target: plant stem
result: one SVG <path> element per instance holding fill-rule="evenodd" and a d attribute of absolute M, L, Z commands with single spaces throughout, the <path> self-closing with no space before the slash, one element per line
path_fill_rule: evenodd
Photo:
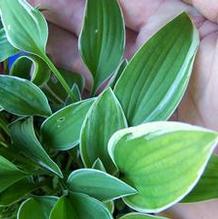
<path fill-rule="evenodd" d="M 61 84 L 65 90 L 68 95 L 70 96 L 73 101 L 76 101 L 76 97 L 75 96 L 71 90 L 69 86 L 65 80 L 62 76 L 61 74 L 49 58 L 46 54 L 43 54 L 43 58 L 44 60 L 47 64 L 50 69 L 53 73 L 57 79 Z"/>

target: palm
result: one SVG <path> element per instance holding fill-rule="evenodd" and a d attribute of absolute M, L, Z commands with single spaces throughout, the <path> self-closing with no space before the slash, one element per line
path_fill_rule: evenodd
<path fill-rule="evenodd" d="M 126 55 L 129 59 L 137 48 L 165 23 L 180 12 L 185 10 L 189 12 L 200 32 L 201 42 L 189 88 L 183 100 L 178 109 L 177 118 L 178 120 L 207 127 L 213 129 L 218 130 L 218 117 L 216 113 L 218 109 L 218 100 L 217 98 L 218 88 L 218 5 L 217 0 L 184 0 L 184 2 L 179 0 L 119 0 L 123 9 L 127 28 L 127 46 Z M 82 64 L 77 48 L 77 38 L 81 27 L 81 23 L 85 0 L 56 0 L 54 5 L 53 0 L 29 0 L 32 4 L 41 6 L 39 8 L 46 9 L 45 13 L 49 21 L 53 23 L 50 27 L 50 32 L 56 33 L 50 35 L 48 51 L 58 65 L 83 73 L 89 82 L 87 71 Z M 173 209 L 174 213 L 176 212 L 176 218 L 192 219 L 201 217 L 209 219 L 214 217 L 217 213 L 216 203 L 211 203 L 210 205 L 206 204 L 188 207 L 181 206 Z M 185 2 L 192 2 L 195 7 L 185 4 Z M 196 7 L 202 14 L 195 9 Z"/>

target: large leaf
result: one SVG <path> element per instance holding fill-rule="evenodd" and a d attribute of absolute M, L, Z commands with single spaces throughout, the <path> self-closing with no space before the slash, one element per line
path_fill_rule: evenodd
<path fill-rule="evenodd" d="M 42 59 L 37 56 L 31 55 L 27 56 L 22 56 L 17 59 L 12 66 L 11 71 L 10 69 L 10 74 L 14 76 L 17 76 L 22 78 L 29 79 L 35 84 L 39 86 L 41 86 L 47 82 L 49 78 L 50 74 L 50 71 L 47 65 Z"/>
<path fill-rule="evenodd" d="M 125 38 L 124 23 L 121 11 L 118 4 L 117 0 L 104 1 L 100 0 L 87 0 L 86 5 L 83 28 L 82 29 L 79 40 L 79 46 L 80 52 L 84 62 L 92 73 L 94 81 L 94 91 L 103 81 L 109 77 L 116 68 L 120 61 L 122 57 L 125 45 Z"/>
<path fill-rule="evenodd" d="M 204 173 L 199 181 L 199 182 L 194 188 L 185 198 L 182 202 L 195 202 L 208 200 L 213 199 L 218 199 L 218 156 L 214 155 L 213 155 L 209 161 L 208 165 Z"/>
<path fill-rule="evenodd" d="M 68 106 L 63 108 L 51 116 L 46 120 L 44 122 L 41 127 L 41 135 L 43 144 L 49 147 L 59 150 L 68 150 L 72 148 L 77 145 L 78 145 L 79 141 L 81 127 L 87 113 L 89 109 L 93 103 L 95 99 L 94 98 L 92 99 L 86 100 L 72 104 Z"/>
<path fill-rule="evenodd" d="M 51 160 L 51 159 L 41 145 L 36 136 L 34 130 L 33 123 L 33 119 L 31 118 L 27 118 L 29 119 L 18 120 L 14 122 L 14 123 L 10 125 L 11 135 L 13 142 L 13 146 L 18 152 L 22 154 L 26 157 L 33 160 L 35 163 L 49 171 L 56 174 L 61 177 L 62 177 L 62 175 L 61 171 L 55 162 Z"/>
<path fill-rule="evenodd" d="M 152 213 L 161 211 L 180 201 L 191 191 L 198 181 L 203 172 L 215 146 L 218 140 L 218 133 L 197 127 L 181 123 L 173 122 L 152 122 L 146 124 L 122 130 L 115 133 L 109 141 L 109 153 L 114 162 L 120 170 L 121 179 L 133 187 L 139 192 L 135 195 L 125 197 L 124 200 L 128 206 L 138 211 Z"/>
<path fill-rule="evenodd" d="M 28 179 L 29 178 L 25 178 L 21 180 L 12 185 L 2 192 L 0 194 L 0 206 L 5 206 L 10 205 L 14 203 L 20 199 L 25 197 L 28 194 L 39 187 L 40 186 L 39 182 L 38 184 L 33 183 L 32 180 Z"/>
<path fill-rule="evenodd" d="M 60 198 L 54 207 L 51 213 L 50 218 L 51 219 L 68 219 L 72 218 L 81 219 L 112 219 L 112 217 L 108 209 L 99 201 L 84 194 L 76 193 L 71 193 L 67 196 L 64 196 Z"/>
<path fill-rule="evenodd" d="M 8 41 L 16 48 L 30 52 L 39 55 L 44 54 L 46 46 L 48 35 L 48 29 L 47 24 L 45 19 L 39 11 L 31 6 L 24 0 L 1 0 L 0 5 L 1 17 Z"/>
<path fill-rule="evenodd" d="M 0 192 L 4 191 L 6 189 L 18 181 L 27 176 L 24 172 L 20 170 L 12 163 L 8 160 L 2 156 L 0 154 Z"/>
<path fill-rule="evenodd" d="M 115 86 L 114 91 L 122 106 L 125 114 L 130 125 L 135 125 L 150 121 L 159 120 L 167 120 L 177 107 L 186 89 L 190 76 L 196 51 L 199 43 L 198 34 L 189 17 L 184 12 L 165 26 L 148 41 L 143 46 L 132 59 L 127 66 Z"/>
<path fill-rule="evenodd" d="M 18 219 L 48 219 L 51 211 L 53 207 L 57 201 L 58 200 L 57 197 L 49 196 L 40 197 L 33 197 L 28 199 L 22 203 L 18 211 L 17 218 Z"/>
<path fill-rule="evenodd" d="M 35 85 L 31 82 L 27 80 L 12 76 L 2 75 L 0 75 L 0 105 L 7 111 L 13 114 L 19 115 L 22 116 L 32 115 L 47 116 L 51 114 L 51 110 L 46 97 L 42 91 Z"/>
<path fill-rule="evenodd" d="M 120 219 L 167 219 L 167 218 L 159 216 L 148 215 L 139 213 L 130 213 L 128 214 L 127 214 L 119 218 Z"/>
<path fill-rule="evenodd" d="M 93 105 L 88 113 L 83 125 L 81 132 L 81 140 L 80 144 L 81 154 L 84 164 L 88 167 L 92 167 L 93 164 L 97 158 L 100 158 L 108 172 L 112 173 L 116 170 L 108 154 L 107 149 L 107 144 L 109 139 L 114 132 L 118 130 L 127 126 L 126 120 L 121 107 L 112 90 L 109 88 L 101 94 Z"/>
<path fill-rule="evenodd" d="M 78 169 L 80 170 L 73 171 L 70 175 L 67 182 L 68 182 L 69 187 L 73 192 L 84 193 L 99 200 L 104 201 L 114 200 L 115 199 L 129 195 L 135 194 L 136 190 L 130 186 L 123 182 L 117 178 L 110 175 L 104 172 L 98 170 L 92 169 Z"/>
<path fill-rule="evenodd" d="M 0 29 L 0 62 L 4 61 L 5 60 L 11 56 L 17 53 L 19 51 L 15 48 L 8 42 L 4 29 L 2 29 L 4 28 Z"/>

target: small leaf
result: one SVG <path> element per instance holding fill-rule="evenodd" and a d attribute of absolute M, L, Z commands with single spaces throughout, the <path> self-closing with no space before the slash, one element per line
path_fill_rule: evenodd
<path fill-rule="evenodd" d="M 35 163 L 49 171 L 53 173 L 54 173 L 60 177 L 63 177 L 61 171 L 55 162 L 51 160 L 51 159 L 41 145 L 36 136 L 34 130 L 33 123 L 33 119 L 31 118 L 27 118 L 29 119 L 18 120 L 13 123 L 10 125 L 11 135 L 13 142 L 13 147 L 16 149 L 26 157 L 33 160 Z"/>
<path fill-rule="evenodd" d="M 51 114 L 51 110 L 46 97 L 42 91 L 35 85 L 31 82 L 27 80 L 12 76 L 2 75 L 0 75 L 0 105 L 7 111 L 13 114 L 21 116 L 36 115 L 45 117 Z"/>
<path fill-rule="evenodd" d="M 7 188 L 7 189 L 0 193 L 0 206 L 7 206 L 13 204 L 18 201 L 19 201 L 19 199 L 23 198 L 28 194 L 39 187 L 39 184 L 34 184 L 30 179 L 26 178 L 23 179 L 17 182 L 11 186 Z"/>
<path fill-rule="evenodd" d="M 48 29 L 47 24 L 45 19 L 39 11 L 35 9 L 28 3 L 24 0 L 13 0 L 13 8 L 11 0 L 1 0 L 0 3 L 1 18 L 6 34 L 8 40 L 14 47 L 40 56 L 45 53 L 47 40 L 48 36 Z"/>
<path fill-rule="evenodd" d="M 114 132 L 122 128 L 127 127 L 126 120 L 121 107 L 112 90 L 109 88 L 98 97 L 96 101 L 90 109 L 85 120 L 81 130 L 81 137 L 80 144 L 81 156 L 86 167 L 91 167 L 97 158 L 100 158 L 108 172 L 113 173 L 116 169 L 113 164 L 108 154 L 107 148 L 107 144 L 109 139 Z"/>
<path fill-rule="evenodd" d="M 80 219 L 113 219 L 113 218 L 108 209 L 99 201 L 84 194 L 75 193 L 71 193 L 67 196 L 64 196 L 59 199 L 55 205 L 52 211 L 49 219 L 69 219 L 73 218 Z"/>
<path fill-rule="evenodd" d="M 97 160 L 93 163 L 92 168 L 98 170 L 105 172 L 106 172 L 106 170 L 101 160 L 98 158 L 99 159 L 95 159 Z"/>
<path fill-rule="evenodd" d="M 79 141 L 80 132 L 82 124 L 89 109 L 95 100 L 94 97 L 93 99 L 85 100 L 70 105 L 63 108 L 57 112 L 55 113 L 46 120 L 44 122 L 41 127 L 41 134 L 43 145 L 45 145 L 54 149 L 59 150 L 68 150 L 78 145 Z"/>
<path fill-rule="evenodd" d="M 0 192 L 4 191 L 6 189 L 18 181 L 27 176 L 27 174 L 20 170 L 12 163 L 8 160 L 4 158 L 4 157 L 0 155 Z"/>
<path fill-rule="evenodd" d="M 123 182 L 117 178 L 110 175 L 104 172 L 98 170 L 92 169 L 78 169 L 80 170 L 73 171 L 70 175 L 67 182 L 72 192 L 84 193 L 99 200 L 103 201 L 107 201 L 117 199 L 126 196 L 131 195 L 136 193 L 136 190 L 130 186 Z"/>
<path fill-rule="evenodd" d="M 117 0 L 104 1 L 100 0 L 87 0 L 84 18 L 84 22 L 82 30 L 79 39 L 79 47 L 82 58 L 84 62 L 92 73 L 94 81 L 94 92 L 98 87 L 98 86 L 110 76 L 117 66 L 121 60 L 124 51 L 125 45 L 125 28 L 123 17 L 117 1 Z"/>
<path fill-rule="evenodd" d="M 167 219 L 167 218 L 159 216 L 147 215 L 148 214 L 134 213 L 131 213 L 127 214 L 119 218 L 120 219 Z"/>
<path fill-rule="evenodd" d="M 115 86 L 114 91 L 122 106 L 125 114 L 130 125 L 137 125 L 145 122 L 159 120 L 167 120 L 172 114 L 178 105 L 185 91 L 189 81 L 194 59 L 199 42 L 199 36 L 190 19 L 185 13 L 183 13 L 177 17 L 165 26 L 144 44 L 131 60 L 120 77 Z"/>
<path fill-rule="evenodd" d="M 193 126 L 175 122 L 153 122 L 122 130 L 115 133 L 111 138 L 109 142 L 109 153 L 114 162 L 120 170 L 121 178 L 123 181 L 135 188 L 139 192 L 135 195 L 129 196 L 124 198 L 125 203 L 132 208 L 138 211 L 148 213 L 153 213 L 161 211 L 169 207 L 183 199 L 193 188 L 197 183 L 204 170 L 209 159 L 218 141 L 218 136 L 216 132 Z"/>
<path fill-rule="evenodd" d="M 0 54 L 0 62 L 2 62 L 7 59 L 11 56 L 16 54 L 19 51 L 15 48 L 8 42 L 4 29 L 2 29 L 4 28 L 0 29 L 0 49 L 1 47 Z"/>
<path fill-rule="evenodd" d="M 47 65 L 42 59 L 38 57 L 33 55 L 28 55 L 30 56 L 22 56 L 17 59 L 12 66 L 10 73 L 11 75 L 16 76 L 27 79 L 31 80 L 32 82 L 38 86 L 41 86 L 46 83 L 49 79 L 50 75 L 50 71 Z"/>
<path fill-rule="evenodd" d="M 213 155 L 209 161 L 208 165 L 204 172 L 204 173 L 198 183 L 194 188 L 194 189 L 181 201 L 186 203 L 192 202 L 207 201 L 205 200 L 217 199 L 218 197 L 218 156 L 214 155 Z"/>
<path fill-rule="evenodd" d="M 56 202 L 57 202 L 58 198 L 51 196 L 43 196 L 41 197 L 33 197 L 28 199 L 22 203 L 18 211 L 17 218 L 18 219 L 48 219 L 51 211 Z"/>

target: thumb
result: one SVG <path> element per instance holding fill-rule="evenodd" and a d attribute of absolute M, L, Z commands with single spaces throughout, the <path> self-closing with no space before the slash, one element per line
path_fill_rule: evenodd
<path fill-rule="evenodd" d="M 203 15 L 208 19 L 216 23 L 218 23 L 218 4 L 217 0 L 183 0 L 183 2 L 190 4 L 191 4 Z"/>

